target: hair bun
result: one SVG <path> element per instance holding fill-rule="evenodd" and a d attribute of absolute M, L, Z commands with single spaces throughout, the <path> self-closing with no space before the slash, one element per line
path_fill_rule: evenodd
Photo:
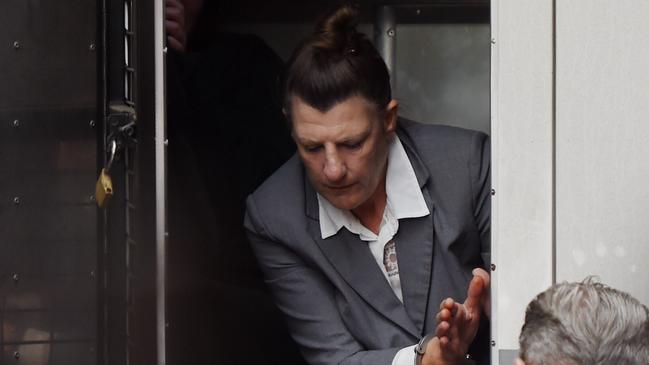
<path fill-rule="evenodd" d="M 358 9 L 351 5 L 344 5 L 321 19 L 313 33 L 303 40 L 294 52 L 288 64 L 287 74 L 284 83 L 284 107 L 291 116 L 290 110 L 294 98 L 298 98 L 320 111 L 327 111 L 334 105 L 354 95 L 359 95 L 375 106 L 379 112 L 384 111 L 391 99 L 390 76 L 385 63 L 368 38 L 362 33 L 355 30 L 359 22 Z"/>
<path fill-rule="evenodd" d="M 350 4 L 346 4 L 336 9 L 321 20 L 316 27 L 315 33 L 321 37 L 322 42 L 320 45 L 322 48 L 334 50 L 355 50 L 355 40 L 357 33 L 356 28 L 359 22 L 358 15 L 358 10 L 356 6 Z"/>

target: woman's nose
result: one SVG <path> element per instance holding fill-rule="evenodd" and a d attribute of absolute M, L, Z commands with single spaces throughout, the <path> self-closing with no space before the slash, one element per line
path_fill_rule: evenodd
<path fill-rule="evenodd" d="M 342 180 L 345 176 L 346 168 L 344 163 L 338 154 L 333 151 L 328 152 L 325 159 L 324 172 L 325 177 L 331 182 L 338 182 Z"/>

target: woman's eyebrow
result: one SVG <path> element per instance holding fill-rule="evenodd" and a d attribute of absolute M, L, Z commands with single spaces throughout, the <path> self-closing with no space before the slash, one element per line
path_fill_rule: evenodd
<path fill-rule="evenodd" d="M 370 134 L 372 129 L 368 129 L 356 135 L 348 137 L 346 137 L 339 141 L 338 143 L 342 143 L 359 142 L 365 140 Z"/>
<path fill-rule="evenodd" d="M 313 145 L 320 144 L 321 142 L 317 140 L 309 138 L 302 138 L 298 136 L 296 136 L 297 141 L 299 144 L 306 145 Z"/>

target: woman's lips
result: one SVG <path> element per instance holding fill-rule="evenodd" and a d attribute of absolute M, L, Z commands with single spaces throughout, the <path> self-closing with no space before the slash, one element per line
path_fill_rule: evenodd
<path fill-rule="evenodd" d="M 327 186 L 327 188 L 333 190 L 337 191 L 344 190 L 354 185 L 354 183 L 350 184 L 341 186 Z"/>

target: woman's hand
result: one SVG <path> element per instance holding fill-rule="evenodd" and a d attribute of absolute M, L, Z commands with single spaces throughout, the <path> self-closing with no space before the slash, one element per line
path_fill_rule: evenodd
<path fill-rule="evenodd" d="M 187 39 L 187 31 L 185 21 L 185 10 L 181 0 L 165 0 L 165 27 L 167 34 L 167 40 L 169 47 L 181 52 L 185 51 Z"/>

